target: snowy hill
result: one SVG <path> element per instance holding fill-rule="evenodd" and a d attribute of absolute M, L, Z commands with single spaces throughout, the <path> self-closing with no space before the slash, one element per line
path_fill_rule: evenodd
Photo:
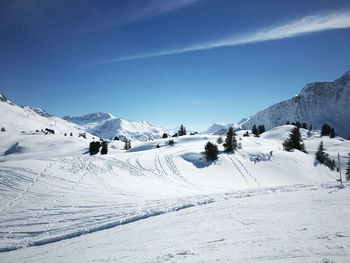
<path fill-rule="evenodd" d="M 282 143 L 287 137 L 293 126 L 285 125 L 270 130 L 259 137 L 241 137 L 245 131 L 237 131 L 242 148 L 235 153 L 223 153 L 221 144 L 219 159 L 212 163 L 206 161 L 203 154 L 204 144 L 209 141 L 216 142 L 218 135 L 199 135 L 176 137 L 173 146 L 168 145 L 168 139 L 160 139 L 136 144 L 128 151 L 121 150 L 119 141 L 111 141 L 107 155 L 90 156 L 84 153 L 87 149 L 86 140 L 76 137 L 13 134 L 0 133 L 0 150 L 5 153 L 17 140 L 22 149 L 0 156 L 0 228 L 0 260 L 6 262 L 72 261 L 83 262 L 91 260 L 125 262 L 137 261 L 158 262 L 173 258 L 180 262 L 187 256 L 189 261 L 202 261 L 212 256 L 212 250 L 219 244 L 220 250 L 214 258 L 223 260 L 233 256 L 233 247 L 245 251 L 253 251 L 248 262 L 254 262 L 254 258 L 270 255 L 272 261 L 277 256 L 294 259 L 290 253 L 295 247 L 288 240 L 297 238 L 301 249 L 297 255 L 308 253 L 308 258 L 314 261 L 321 255 L 335 259 L 345 259 L 350 252 L 347 246 L 350 231 L 345 213 L 340 216 L 339 207 L 348 205 L 348 183 L 343 193 L 336 187 L 338 174 L 324 166 L 315 164 L 314 153 L 321 139 L 332 159 L 340 152 L 344 170 L 350 142 L 337 137 L 333 139 L 322 137 L 317 130 L 307 137 L 306 130 L 301 130 L 308 154 L 299 151 L 289 152 L 282 151 Z M 232 231 L 240 233 L 240 237 L 245 236 L 246 242 L 237 248 L 238 239 L 232 236 Z M 243 253 L 237 256 L 239 262 L 247 262 Z M 259 242 L 256 238 L 257 231 L 265 236 Z M 169 247 L 168 234 L 176 243 Z M 265 242 L 270 245 L 261 250 L 257 248 Z M 120 244 L 114 253 L 110 244 Z M 281 245 L 281 233 L 288 234 Z M 159 254 L 160 248 L 166 249 L 167 254 Z M 179 235 L 179 224 L 184 227 Z M 169 248 L 163 248 L 163 240 Z M 271 249 L 279 247 L 283 252 Z M 333 238 L 337 238 L 336 244 L 332 243 Z M 330 248 L 323 252 L 325 248 L 321 244 Z M 92 253 L 88 247 L 94 248 Z"/>
<path fill-rule="evenodd" d="M 327 123 L 334 127 L 337 134 L 345 138 L 350 137 L 350 70 L 338 79 L 333 82 L 318 82 L 307 84 L 298 95 L 288 100 L 277 103 L 259 112 L 246 122 L 242 124 L 242 128 L 250 130 L 253 124 L 260 125 L 265 125 L 266 130 L 277 126 L 285 124 L 287 121 L 294 122 L 298 121 L 313 125 L 320 129 L 323 124 Z"/>
<path fill-rule="evenodd" d="M 97 113 L 93 113 L 78 117 L 65 116 L 63 119 L 79 125 L 88 132 L 99 137 L 109 139 L 115 136 L 119 136 L 122 140 L 127 139 L 142 141 L 146 141 L 150 138 L 153 139 L 162 137 L 163 133 L 168 133 L 165 129 L 154 126 L 145 121 L 137 122 L 129 121 L 116 117 L 109 113 L 104 113 L 101 112 Z"/>

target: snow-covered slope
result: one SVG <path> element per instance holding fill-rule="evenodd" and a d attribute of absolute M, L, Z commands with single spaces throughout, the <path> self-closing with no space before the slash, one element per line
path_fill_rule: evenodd
<path fill-rule="evenodd" d="M 273 105 L 259 112 L 249 120 L 242 124 L 242 128 L 250 130 L 253 124 L 260 125 L 265 125 L 265 129 L 270 129 L 279 125 L 285 124 L 287 121 L 294 122 L 298 121 L 313 125 L 320 129 L 323 124 L 327 123 L 334 127 L 337 134 L 346 138 L 350 136 L 350 70 L 338 79 L 333 82 L 318 82 L 307 84 L 298 95 L 290 99 Z"/>
<path fill-rule="evenodd" d="M 29 107 L 29 106 L 20 107 L 8 100 L 5 96 L 0 94 L 0 126 L 5 128 L 8 134 L 17 134 L 21 132 L 26 132 L 26 133 L 47 128 L 52 129 L 59 134 L 72 132 L 76 134 L 82 131 L 78 125 L 68 122 L 56 116 L 52 116 L 42 109 Z"/>
<path fill-rule="evenodd" d="M 233 222 L 238 222 L 234 231 L 241 231 L 239 235 L 249 237 L 249 246 L 255 250 L 257 230 L 263 231 L 264 237 L 260 242 L 270 242 L 271 248 L 279 245 L 283 252 L 273 250 L 255 251 L 260 258 L 267 251 L 273 256 L 280 255 L 290 259 L 289 251 L 295 247 L 289 243 L 280 244 L 280 231 L 290 234 L 292 238 L 299 238 L 299 247 L 308 247 L 307 252 L 314 259 L 322 249 L 309 248 L 313 236 L 324 237 L 324 231 L 333 238 L 337 233 L 346 238 L 337 240 L 336 245 L 345 244 L 350 230 L 343 216 L 344 226 L 334 231 L 334 215 L 321 222 L 318 217 L 324 218 L 328 212 L 340 211 L 333 206 L 346 206 L 344 195 L 327 195 L 336 189 L 335 184 L 339 174 L 314 163 L 313 153 L 322 139 L 317 131 L 306 137 L 306 129 L 302 132 L 308 154 L 299 151 L 284 152 L 281 144 L 293 127 L 286 125 L 267 131 L 259 137 L 241 137 L 245 131 L 237 131 L 242 148 L 233 154 L 223 153 L 221 144 L 219 159 L 212 163 L 206 161 L 202 152 L 207 141 L 215 142 L 219 136 L 211 135 L 185 136 L 174 138 L 175 146 L 168 146 L 168 138 L 134 144 L 130 151 L 122 151 L 118 141 L 110 142 L 108 154 L 91 156 L 85 153 L 88 145 L 85 139 L 60 135 L 48 136 L 37 134 L 0 133 L 0 152 L 4 154 L 0 158 L 0 262 L 33 261 L 70 261 L 85 262 L 96 258 L 87 249 L 92 246 L 98 261 L 128 262 L 133 261 L 166 261 L 166 254 L 154 259 L 159 247 L 151 244 L 163 244 L 162 239 L 170 247 L 180 251 L 167 250 L 181 261 L 188 252 L 182 252 L 181 248 L 203 251 L 204 257 L 196 257 L 200 261 L 209 256 L 210 249 L 206 252 L 201 250 L 203 239 L 211 249 L 215 243 L 221 244 L 222 238 L 230 240 Z M 332 159 L 340 151 L 344 170 L 350 142 L 338 137 L 325 141 L 325 146 Z M 194 228 L 208 217 L 222 216 L 219 231 L 214 224 L 211 229 Z M 298 216 L 303 209 L 317 208 L 310 213 L 310 218 L 304 217 L 300 221 L 290 220 L 282 223 L 284 205 L 289 209 L 285 220 Z M 232 255 L 232 247 L 238 242 L 233 240 L 215 256 L 223 260 Z M 324 255 L 333 255 L 335 251 L 342 258 L 349 252 L 347 248 L 335 248 Z M 107 236 L 110 242 L 118 242 L 118 254 L 112 251 L 112 244 L 100 245 Z M 127 236 L 136 242 L 133 248 L 119 244 Z M 177 241 L 174 247 L 162 232 L 168 231 Z M 332 247 L 332 242 L 325 238 L 316 242 Z M 310 228 L 307 236 L 298 234 L 304 226 Z M 186 241 L 192 229 L 197 240 Z M 182 217 L 185 212 L 195 211 L 196 216 Z M 179 235 L 176 220 L 184 221 Z M 142 258 L 134 251 L 141 251 L 145 253 Z M 270 230 L 278 223 L 278 232 Z M 135 241 L 141 236 L 145 243 Z M 140 227 L 133 231 L 129 226 Z M 210 210 L 202 210 L 206 204 Z M 243 206 L 248 197 L 250 201 Z M 158 225 L 163 227 L 158 231 Z M 228 216 L 228 221 L 223 219 Z"/>
<path fill-rule="evenodd" d="M 116 117 L 109 113 L 104 113 L 100 112 L 98 113 L 93 113 L 78 117 L 65 116 L 63 119 L 77 124 L 90 133 L 102 138 L 110 139 L 116 136 L 120 137 L 122 140 L 127 139 L 142 141 L 146 141 L 150 139 L 161 138 L 163 134 L 168 132 L 165 129 L 154 126 L 145 121 L 137 122 L 129 121 Z"/>

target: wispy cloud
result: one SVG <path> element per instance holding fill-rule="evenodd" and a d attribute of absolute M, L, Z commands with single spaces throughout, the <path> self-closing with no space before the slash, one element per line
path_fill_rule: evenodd
<path fill-rule="evenodd" d="M 176 0 L 172 1 L 162 0 L 149 0 L 145 1 L 135 0 L 131 0 L 120 3 L 117 8 L 111 5 L 108 10 L 99 11 L 94 7 L 95 3 L 92 6 L 86 5 L 86 9 L 88 10 L 88 16 L 90 21 L 89 25 L 82 29 L 81 31 L 86 32 L 94 31 L 104 29 L 116 27 L 140 21 L 156 16 L 164 14 L 170 12 L 175 11 L 179 9 L 187 7 L 195 3 L 204 0 Z"/>
<path fill-rule="evenodd" d="M 261 29 L 257 31 L 245 34 L 229 36 L 225 38 L 198 43 L 179 48 L 164 49 L 160 51 L 129 56 L 109 59 L 98 62 L 95 64 L 103 64 L 121 61 L 131 60 L 159 56 L 177 54 L 193 51 L 204 50 L 228 46 L 234 46 L 273 40 L 295 37 L 310 33 L 335 29 L 350 28 L 350 11 L 345 12 L 339 12 L 321 15 L 313 15 L 304 17 L 287 23 Z"/>

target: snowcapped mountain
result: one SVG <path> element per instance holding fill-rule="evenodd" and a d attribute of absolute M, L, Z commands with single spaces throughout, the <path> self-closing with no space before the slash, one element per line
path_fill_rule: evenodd
<path fill-rule="evenodd" d="M 318 82 L 307 84 L 298 95 L 288 100 L 277 103 L 259 112 L 249 120 L 242 124 L 242 128 L 246 129 L 250 129 L 253 124 L 260 125 L 264 124 L 267 130 L 277 126 L 284 124 L 288 121 L 293 122 L 298 121 L 313 125 L 320 129 L 323 124 L 327 123 L 331 125 L 339 135 L 347 138 L 350 134 L 350 70 L 338 79 L 333 82 Z"/>
<path fill-rule="evenodd" d="M 56 116 L 52 116 L 42 109 L 26 106 L 20 107 L 16 105 L 5 97 L 4 95 L 0 94 L 0 111 L 1 121 L 0 126 L 5 128 L 7 132 L 15 133 L 26 132 L 26 133 L 47 128 L 55 130 L 56 133 L 68 133 L 72 132 L 77 134 L 83 130 L 77 125 L 66 121 Z"/>
<path fill-rule="evenodd" d="M 227 129 L 232 125 L 230 124 L 216 123 L 216 121 L 213 125 L 208 128 L 209 129 L 204 132 L 206 134 L 214 134 L 222 130 L 226 130 Z"/>
<path fill-rule="evenodd" d="M 264 125 L 267 130 L 280 125 L 286 124 L 287 121 L 294 122 L 298 121 L 313 125 L 314 128 L 321 129 L 322 125 L 327 123 L 334 127 L 337 134 L 348 139 L 350 135 L 350 70 L 338 79 L 332 82 L 316 82 L 308 84 L 303 88 L 299 94 L 290 99 L 274 104 L 251 117 L 242 119 L 237 125 L 229 124 L 215 124 L 208 129 L 205 133 L 216 133 L 221 129 L 227 129 L 230 125 L 236 128 L 251 129 L 254 124 L 259 125 Z"/>
<path fill-rule="evenodd" d="M 137 122 L 129 121 L 116 117 L 109 113 L 97 112 L 99 113 L 93 113 L 78 117 L 65 116 L 63 119 L 79 125 L 88 132 L 99 137 L 109 139 L 117 136 L 124 140 L 125 139 L 137 140 L 142 141 L 147 141 L 150 137 L 151 139 L 160 138 L 163 134 L 168 132 L 165 129 L 154 126 L 145 121 Z"/>

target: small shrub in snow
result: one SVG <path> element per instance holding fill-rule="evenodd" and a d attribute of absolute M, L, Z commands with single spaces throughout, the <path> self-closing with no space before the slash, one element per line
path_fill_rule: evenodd
<path fill-rule="evenodd" d="M 70 136 L 73 136 L 73 133 L 71 131 Z"/>
<path fill-rule="evenodd" d="M 217 143 L 220 144 L 224 141 L 223 140 L 221 136 L 217 139 Z"/>
<path fill-rule="evenodd" d="M 168 138 L 168 134 L 164 133 L 163 132 L 162 138 Z"/>
<path fill-rule="evenodd" d="M 289 138 L 284 141 L 283 146 L 284 150 L 287 151 L 292 151 L 295 149 L 299 150 L 306 153 L 305 147 L 302 140 L 300 132 L 298 127 L 295 127 L 291 132 L 289 135 Z"/>
<path fill-rule="evenodd" d="M 172 145 L 170 146 L 174 145 L 174 140 L 172 138 L 170 141 L 169 139 L 168 145 Z"/>
<path fill-rule="evenodd" d="M 218 149 L 217 145 L 214 144 L 210 142 L 207 142 L 205 146 L 205 152 L 206 160 L 209 161 L 213 161 L 217 159 L 218 158 L 217 154 L 218 156 Z"/>
<path fill-rule="evenodd" d="M 249 132 L 247 130 L 243 135 L 243 137 L 249 137 Z"/>
<path fill-rule="evenodd" d="M 160 148 L 160 146 L 161 145 L 157 144 L 156 148 Z"/>
<path fill-rule="evenodd" d="M 5 127 L 2 127 L 1 130 L 1 132 L 5 132 L 6 131 Z"/>

